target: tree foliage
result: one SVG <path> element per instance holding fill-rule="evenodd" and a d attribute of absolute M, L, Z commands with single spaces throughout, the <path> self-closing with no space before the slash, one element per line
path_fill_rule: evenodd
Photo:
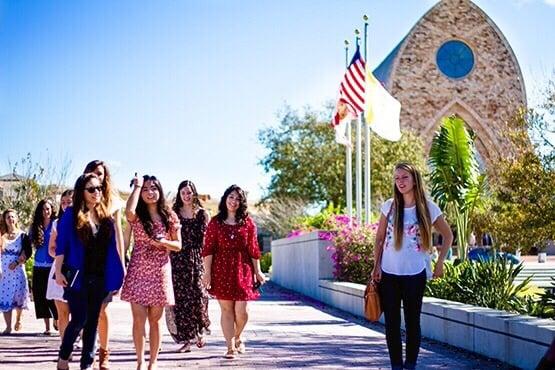
<path fill-rule="evenodd" d="M 18 214 L 20 227 L 24 228 L 30 225 L 35 207 L 40 200 L 48 197 L 53 198 L 60 192 L 60 184 L 64 184 L 71 164 L 69 159 L 63 159 L 59 164 L 55 164 L 49 159 L 42 163 L 35 161 L 30 152 L 27 155 L 14 163 L 10 163 L 10 168 L 12 172 L 18 179 L 9 192 L 4 193 L 0 200 L 0 210 L 11 208 L 15 209 Z"/>
<path fill-rule="evenodd" d="M 544 95 L 545 101 L 539 107 L 521 112 L 511 124 L 511 128 L 507 133 L 517 151 L 517 156 L 499 158 L 489 166 L 490 184 L 492 188 L 492 197 L 485 212 L 477 217 L 477 222 L 487 231 L 491 232 L 499 245 L 510 251 L 520 248 L 525 253 L 534 247 L 541 249 L 555 239 L 555 82 L 550 81 Z"/>
<path fill-rule="evenodd" d="M 485 176 L 480 174 L 476 157 L 476 150 L 473 143 L 473 139 L 466 128 L 463 120 L 455 116 L 444 118 L 439 129 L 434 136 L 430 152 L 429 162 L 431 169 L 430 179 L 432 188 L 431 192 L 432 196 L 438 203 L 441 208 L 446 210 L 450 220 L 455 223 L 457 232 L 457 244 L 460 258 L 466 258 L 467 241 L 471 230 L 470 223 L 472 214 L 477 206 L 481 203 L 485 190 Z"/>
<path fill-rule="evenodd" d="M 343 208 L 346 204 L 345 189 L 345 163 L 346 151 L 344 146 L 335 143 L 333 130 L 330 126 L 331 108 L 326 106 L 321 112 L 307 108 L 301 113 L 286 107 L 278 116 L 280 124 L 259 131 L 259 140 L 267 150 L 267 154 L 258 162 L 271 177 L 263 202 L 273 199 L 288 198 L 303 199 L 312 204 L 326 206 L 332 203 Z M 371 162 L 371 183 L 373 208 L 392 195 L 392 173 L 395 163 L 402 160 L 410 161 L 423 170 L 425 169 L 423 146 L 422 141 L 412 133 L 404 133 L 400 142 L 389 142 L 372 135 Z M 353 152 L 353 166 L 356 160 Z M 355 183 L 353 167 L 353 187 Z"/>

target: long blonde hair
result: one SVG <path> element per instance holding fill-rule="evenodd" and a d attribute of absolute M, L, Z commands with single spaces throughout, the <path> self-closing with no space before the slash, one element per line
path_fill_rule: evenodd
<path fill-rule="evenodd" d="M 395 171 L 402 170 L 409 172 L 413 179 L 414 185 L 413 189 L 414 193 L 416 209 L 416 214 L 419 226 L 420 240 L 422 250 L 429 251 L 432 245 L 432 227 L 430 214 L 424 188 L 421 174 L 415 166 L 409 163 L 402 162 L 395 165 Z M 394 188 L 393 208 L 395 247 L 396 250 L 400 250 L 402 245 L 404 230 L 404 199 L 402 193 L 398 190 L 394 180 L 393 188 Z"/>

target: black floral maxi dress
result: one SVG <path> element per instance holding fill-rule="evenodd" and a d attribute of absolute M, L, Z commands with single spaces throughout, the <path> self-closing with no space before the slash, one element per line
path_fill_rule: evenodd
<path fill-rule="evenodd" d="M 174 341 L 181 344 L 192 342 L 200 335 L 209 334 L 210 321 L 208 314 L 208 295 L 201 282 L 203 271 L 204 271 L 202 253 L 204 234 L 206 230 L 206 221 L 208 216 L 204 210 L 200 209 L 192 219 L 184 218 L 179 214 L 179 218 L 182 225 L 181 231 L 182 237 L 182 251 L 170 253 L 172 273 L 172 279 L 175 298 L 175 306 L 166 307 L 166 319 L 167 327 Z"/>

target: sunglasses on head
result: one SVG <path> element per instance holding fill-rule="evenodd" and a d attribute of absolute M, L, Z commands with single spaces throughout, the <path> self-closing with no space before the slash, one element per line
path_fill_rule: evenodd
<path fill-rule="evenodd" d="M 85 189 L 88 193 L 93 194 L 97 191 L 101 193 L 102 193 L 103 187 L 101 186 L 94 186 L 93 187 L 89 187 L 85 188 Z"/>

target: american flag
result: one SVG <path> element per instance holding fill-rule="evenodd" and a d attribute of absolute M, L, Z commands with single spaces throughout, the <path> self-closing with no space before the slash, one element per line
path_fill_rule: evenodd
<path fill-rule="evenodd" d="M 366 87 L 365 77 L 366 73 L 365 68 L 365 62 L 362 57 L 358 45 L 356 51 L 346 72 L 340 85 L 339 96 L 336 108 L 333 115 L 332 125 L 336 131 L 336 142 L 349 146 L 350 138 L 345 137 L 345 124 L 350 120 L 355 118 L 364 111 L 365 103 L 365 85 Z"/>

